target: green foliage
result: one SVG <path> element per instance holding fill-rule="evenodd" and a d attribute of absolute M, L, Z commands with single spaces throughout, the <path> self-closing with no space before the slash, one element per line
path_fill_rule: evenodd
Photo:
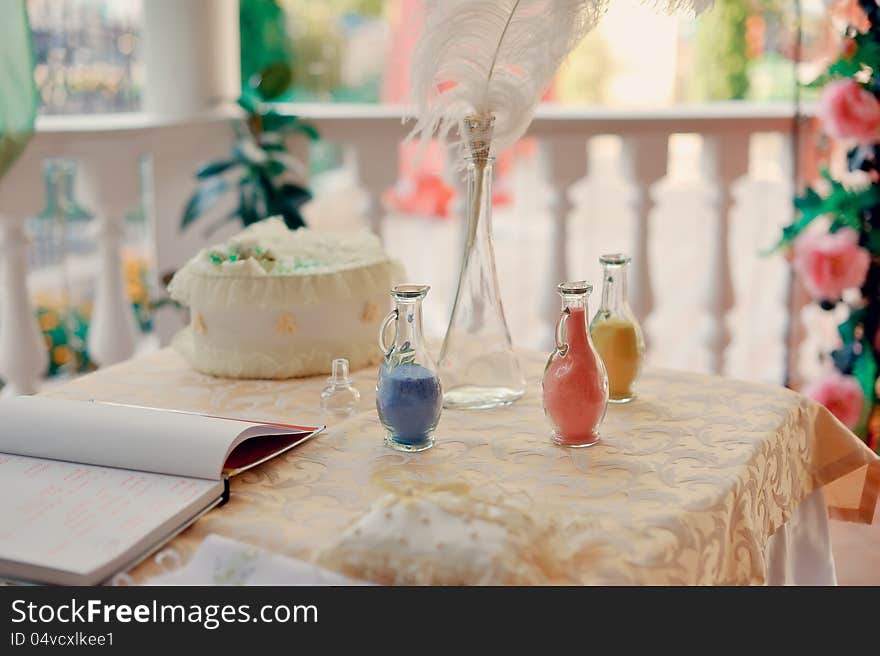
<path fill-rule="evenodd" d="M 856 341 L 857 328 L 861 332 L 861 327 L 866 317 L 867 313 L 865 309 L 861 308 L 852 311 L 849 317 L 842 323 L 838 327 L 838 332 L 844 345 Z"/>
<path fill-rule="evenodd" d="M 742 99 L 746 97 L 749 87 L 746 30 L 746 22 L 749 12 L 748 4 L 742 0 L 716 0 L 714 7 L 700 18 L 697 30 L 695 64 L 692 92 L 696 100 L 719 100 Z"/>
<path fill-rule="evenodd" d="M 865 433 L 874 403 L 875 397 L 875 385 L 877 377 L 877 365 L 875 356 L 871 345 L 868 341 L 863 339 L 860 343 L 860 352 L 852 371 L 852 375 L 857 379 L 864 394 L 865 400 L 861 418 L 856 430 L 860 435 Z"/>
<path fill-rule="evenodd" d="M 229 188 L 229 183 L 224 179 L 211 177 L 200 185 L 185 207 L 181 227 L 185 228 L 200 216 L 210 210 L 222 197 Z"/>
<path fill-rule="evenodd" d="M 259 72 L 252 74 L 238 102 L 249 115 L 241 129 L 229 158 L 205 164 L 195 174 L 200 183 L 184 210 L 181 227 L 185 228 L 213 208 L 234 188 L 237 199 L 235 209 L 209 228 L 209 234 L 227 222 L 238 219 L 245 226 L 272 216 L 281 216 L 289 228 L 296 229 L 305 226 L 300 209 L 312 197 L 306 188 L 293 181 L 299 164 L 286 151 L 285 139 L 288 134 L 302 134 L 313 140 L 318 138 L 317 130 L 297 117 L 278 113 L 265 102 L 284 94 L 292 81 L 290 66 L 285 62 L 274 62 Z"/>
<path fill-rule="evenodd" d="M 880 188 L 874 185 L 861 189 L 852 190 L 833 178 L 827 169 L 823 169 L 822 176 L 828 183 L 830 187 L 829 193 L 823 197 L 812 188 L 807 188 L 804 194 L 793 201 L 798 214 L 796 221 L 790 225 L 783 228 L 782 235 L 774 250 L 788 246 L 797 236 L 818 217 L 828 215 L 832 221 L 829 231 L 834 232 L 844 227 L 850 227 L 858 231 L 863 230 L 864 212 L 880 203 Z"/>
<path fill-rule="evenodd" d="M 870 32 L 864 33 L 852 32 L 850 36 L 855 45 L 855 52 L 850 56 L 842 55 L 828 68 L 828 74 L 832 77 L 843 77 L 850 78 L 863 71 L 876 71 L 880 65 L 880 44 Z"/>
<path fill-rule="evenodd" d="M 835 368 L 843 374 L 854 377 L 863 391 L 864 401 L 862 414 L 854 430 L 870 443 L 877 438 L 871 427 L 877 404 L 878 361 L 880 356 L 874 345 L 880 340 L 878 329 L 880 294 L 880 274 L 878 260 L 880 251 L 880 133 L 869 143 L 860 142 L 848 150 L 846 160 L 849 171 L 860 172 L 869 183 L 863 187 L 851 189 L 833 178 L 827 170 L 821 172 L 829 190 L 824 196 L 810 187 L 794 201 L 797 212 L 795 221 L 783 229 L 777 248 L 786 247 L 818 217 L 829 218 L 828 231 L 833 233 L 845 227 L 855 230 L 859 236 L 859 244 L 873 255 L 865 278 L 860 284 L 860 298 L 830 299 L 819 303 L 823 309 L 845 306 L 850 313 L 838 327 L 842 345 L 830 354 Z M 871 25 L 863 34 L 850 25 L 843 37 L 837 58 L 808 86 L 817 90 L 837 79 L 853 79 L 875 97 L 880 98 L 880 31 L 880 10 L 874 0 L 858 0 Z M 880 449 L 880 443 L 875 442 L 875 448 Z"/>
<path fill-rule="evenodd" d="M 239 8 L 241 44 L 241 74 L 243 93 L 248 93 L 253 76 L 283 62 L 289 72 L 293 54 L 290 40 L 286 27 L 286 18 L 282 9 L 275 0 L 240 0 Z M 265 96 L 266 100 L 277 96 Z M 284 91 L 290 86 L 288 81 Z"/>

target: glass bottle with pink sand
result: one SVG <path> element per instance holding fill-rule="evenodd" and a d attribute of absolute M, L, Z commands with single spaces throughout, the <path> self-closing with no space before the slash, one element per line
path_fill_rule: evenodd
<path fill-rule="evenodd" d="M 608 380 L 604 364 L 592 343 L 587 323 L 588 299 L 592 291 L 592 284 L 584 281 L 559 283 L 557 290 L 562 299 L 562 310 L 556 325 L 555 336 L 555 347 L 546 364 L 542 385 L 544 410 L 553 428 L 552 440 L 558 445 L 568 447 L 588 447 L 599 441 L 599 427 L 604 419 L 609 397 Z"/>

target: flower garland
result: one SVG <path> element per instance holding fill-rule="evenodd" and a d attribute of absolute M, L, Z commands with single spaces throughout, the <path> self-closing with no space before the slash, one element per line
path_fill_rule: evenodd
<path fill-rule="evenodd" d="M 861 30 L 851 25 L 847 28 L 837 57 L 827 70 L 812 86 L 824 86 L 818 114 L 825 134 L 848 144 L 847 165 L 850 172 L 860 172 L 864 183 L 845 185 L 832 177 L 827 170 L 822 172 L 826 188 L 823 195 L 811 188 L 795 200 L 796 220 L 784 229 L 778 247 L 785 250 L 796 274 L 813 300 L 829 312 L 840 306 L 847 307 L 848 316 L 838 327 L 842 345 L 830 354 L 834 368 L 803 390 L 804 394 L 823 404 L 841 421 L 861 436 L 876 451 L 880 429 L 880 407 L 877 388 L 880 357 L 880 99 L 880 8 L 875 0 L 857 0 L 867 20 Z"/>

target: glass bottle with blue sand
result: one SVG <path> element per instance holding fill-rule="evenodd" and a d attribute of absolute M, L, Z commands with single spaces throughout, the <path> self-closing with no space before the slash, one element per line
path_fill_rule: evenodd
<path fill-rule="evenodd" d="M 393 287 L 391 293 L 395 307 L 384 320 L 379 333 L 379 345 L 385 357 L 380 367 L 376 391 L 376 401 L 378 416 L 386 431 L 385 445 L 400 451 L 417 452 L 431 448 L 434 444 L 434 432 L 441 416 L 443 398 L 437 370 L 425 344 L 422 328 L 422 302 L 430 288 L 424 285 L 405 284 Z M 390 324 L 394 324 L 394 338 L 390 344 L 385 342 Z"/>

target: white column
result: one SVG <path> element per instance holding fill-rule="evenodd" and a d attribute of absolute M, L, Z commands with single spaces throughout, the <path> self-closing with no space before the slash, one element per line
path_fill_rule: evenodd
<path fill-rule="evenodd" d="M 624 138 L 622 152 L 624 174 L 636 187 L 636 193 L 632 196 L 634 217 L 631 255 L 632 259 L 629 287 L 629 300 L 632 308 L 643 327 L 654 306 L 649 257 L 650 228 L 649 217 L 653 209 L 651 188 L 667 174 L 668 134 L 644 134 Z"/>
<path fill-rule="evenodd" d="M 735 303 L 727 319 L 732 338 L 725 355 L 724 374 L 731 377 L 777 384 L 785 384 L 789 333 L 790 266 L 780 255 L 768 256 L 762 252 L 776 242 L 783 227 L 794 219 L 794 208 L 792 201 L 794 194 L 792 146 L 791 137 L 784 133 L 762 133 L 752 135 L 750 140 L 748 173 L 733 182 L 730 192 L 733 201 L 728 228 L 731 252 L 734 256 L 731 273 L 736 294 Z"/>
<path fill-rule="evenodd" d="M 587 165 L 587 145 L 586 136 L 550 136 L 542 138 L 539 142 L 539 157 L 542 161 L 542 167 L 546 172 L 546 179 L 554 188 L 556 193 L 551 209 L 554 219 L 552 227 L 552 245 L 547 269 L 545 289 L 540 297 L 543 299 L 540 315 L 545 318 L 546 342 L 544 346 L 549 347 L 552 342 L 552 329 L 559 315 L 560 302 L 555 290 L 558 283 L 568 280 L 567 241 L 567 221 L 573 205 L 569 190 L 576 181 L 584 177 Z M 594 293 L 600 293 L 600 289 L 594 289 Z M 594 298 L 591 307 L 596 307 Z"/>
<path fill-rule="evenodd" d="M 158 274 L 172 273 L 208 242 L 204 228 L 216 220 L 216 216 L 204 217 L 201 223 L 184 232 L 180 230 L 180 220 L 187 200 L 196 187 L 194 174 L 198 165 L 228 155 L 234 135 L 233 127 L 226 121 L 188 121 L 235 100 L 241 92 L 238 0 L 146 0 L 144 4 L 144 112 L 171 121 L 175 126 L 155 131 L 151 146 L 153 169 L 153 224 Z M 161 343 L 166 344 L 184 322 L 180 313 L 166 307 L 155 316 L 155 327 Z M 221 231 L 213 237 L 219 242 L 228 234 Z"/>
<path fill-rule="evenodd" d="M 137 333 L 132 306 L 125 285 L 121 259 L 121 246 L 125 227 L 118 221 L 105 218 L 99 221 L 96 233 L 99 246 L 99 269 L 96 285 L 95 299 L 88 332 L 88 349 L 93 360 L 103 367 L 126 360 L 134 354 L 137 340 Z"/>
<path fill-rule="evenodd" d="M 48 353 L 36 317 L 27 286 L 28 260 L 28 240 L 25 229 L 25 217 L 32 216 L 39 211 L 44 200 L 41 183 L 41 159 L 44 153 L 39 149 L 36 136 L 24 153 L 0 181 L 0 379 L 5 382 L 3 395 L 36 393 L 40 379 L 46 374 L 48 366 Z"/>
<path fill-rule="evenodd" d="M 87 340 L 90 356 L 102 367 L 126 360 L 134 354 L 138 335 L 131 302 L 126 289 L 121 250 L 125 234 L 124 215 L 137 201 L 138 185 L 137 143 L 131 143 L 132 149 L 124 154 L 116 153 L 110 144 L 86 149 L 79 168 L 85 205 L 95 212 L 95 234 L 98 247 L 98 269 L 95 282 L 95 297 Z"/>
<path fill-rule="evenodd" d="M 45 375 L 48 367 L 48 353 L 27 288 L 28 255 L 28 241 L 24 228 L 24 220 L 3 217 L 0 221 L 0 377 L 6 384 L 3 390 L 3 396 L 36 393 L 40 379 Z"/>
<path fill-rule="evenodd" d="M 728 313 L 734 305 L 734 291 L 730 267 L 729 246 L 729 217 L 732 204 L 730 190 L 734 181 L 748 171 L 749 134 L 725 134 L 717 136 L 704 136 L 701 161 L 707 187 L 714 188 L 717 193 L 713 196 L 717 201 L 716 222 L 709 248 L 709 273 L 704 300 L 709 316 L 708 330 L 704 337 L 709 356 L 709 371 L 718 375 L 723 372 L 725 355 L 731 336 L 727 321 Z"/>
<path fill-rule="evenodd" d="M 223 103 L 234 101 L 240 93 L 240 61 L 238 0 L 150 0 L 144 3 L 144 22 L 143 33 L 145 76 L 144 97 L 144 111 L 151 114 L 180 117 L 196 115 L 210 110 Z"/>

